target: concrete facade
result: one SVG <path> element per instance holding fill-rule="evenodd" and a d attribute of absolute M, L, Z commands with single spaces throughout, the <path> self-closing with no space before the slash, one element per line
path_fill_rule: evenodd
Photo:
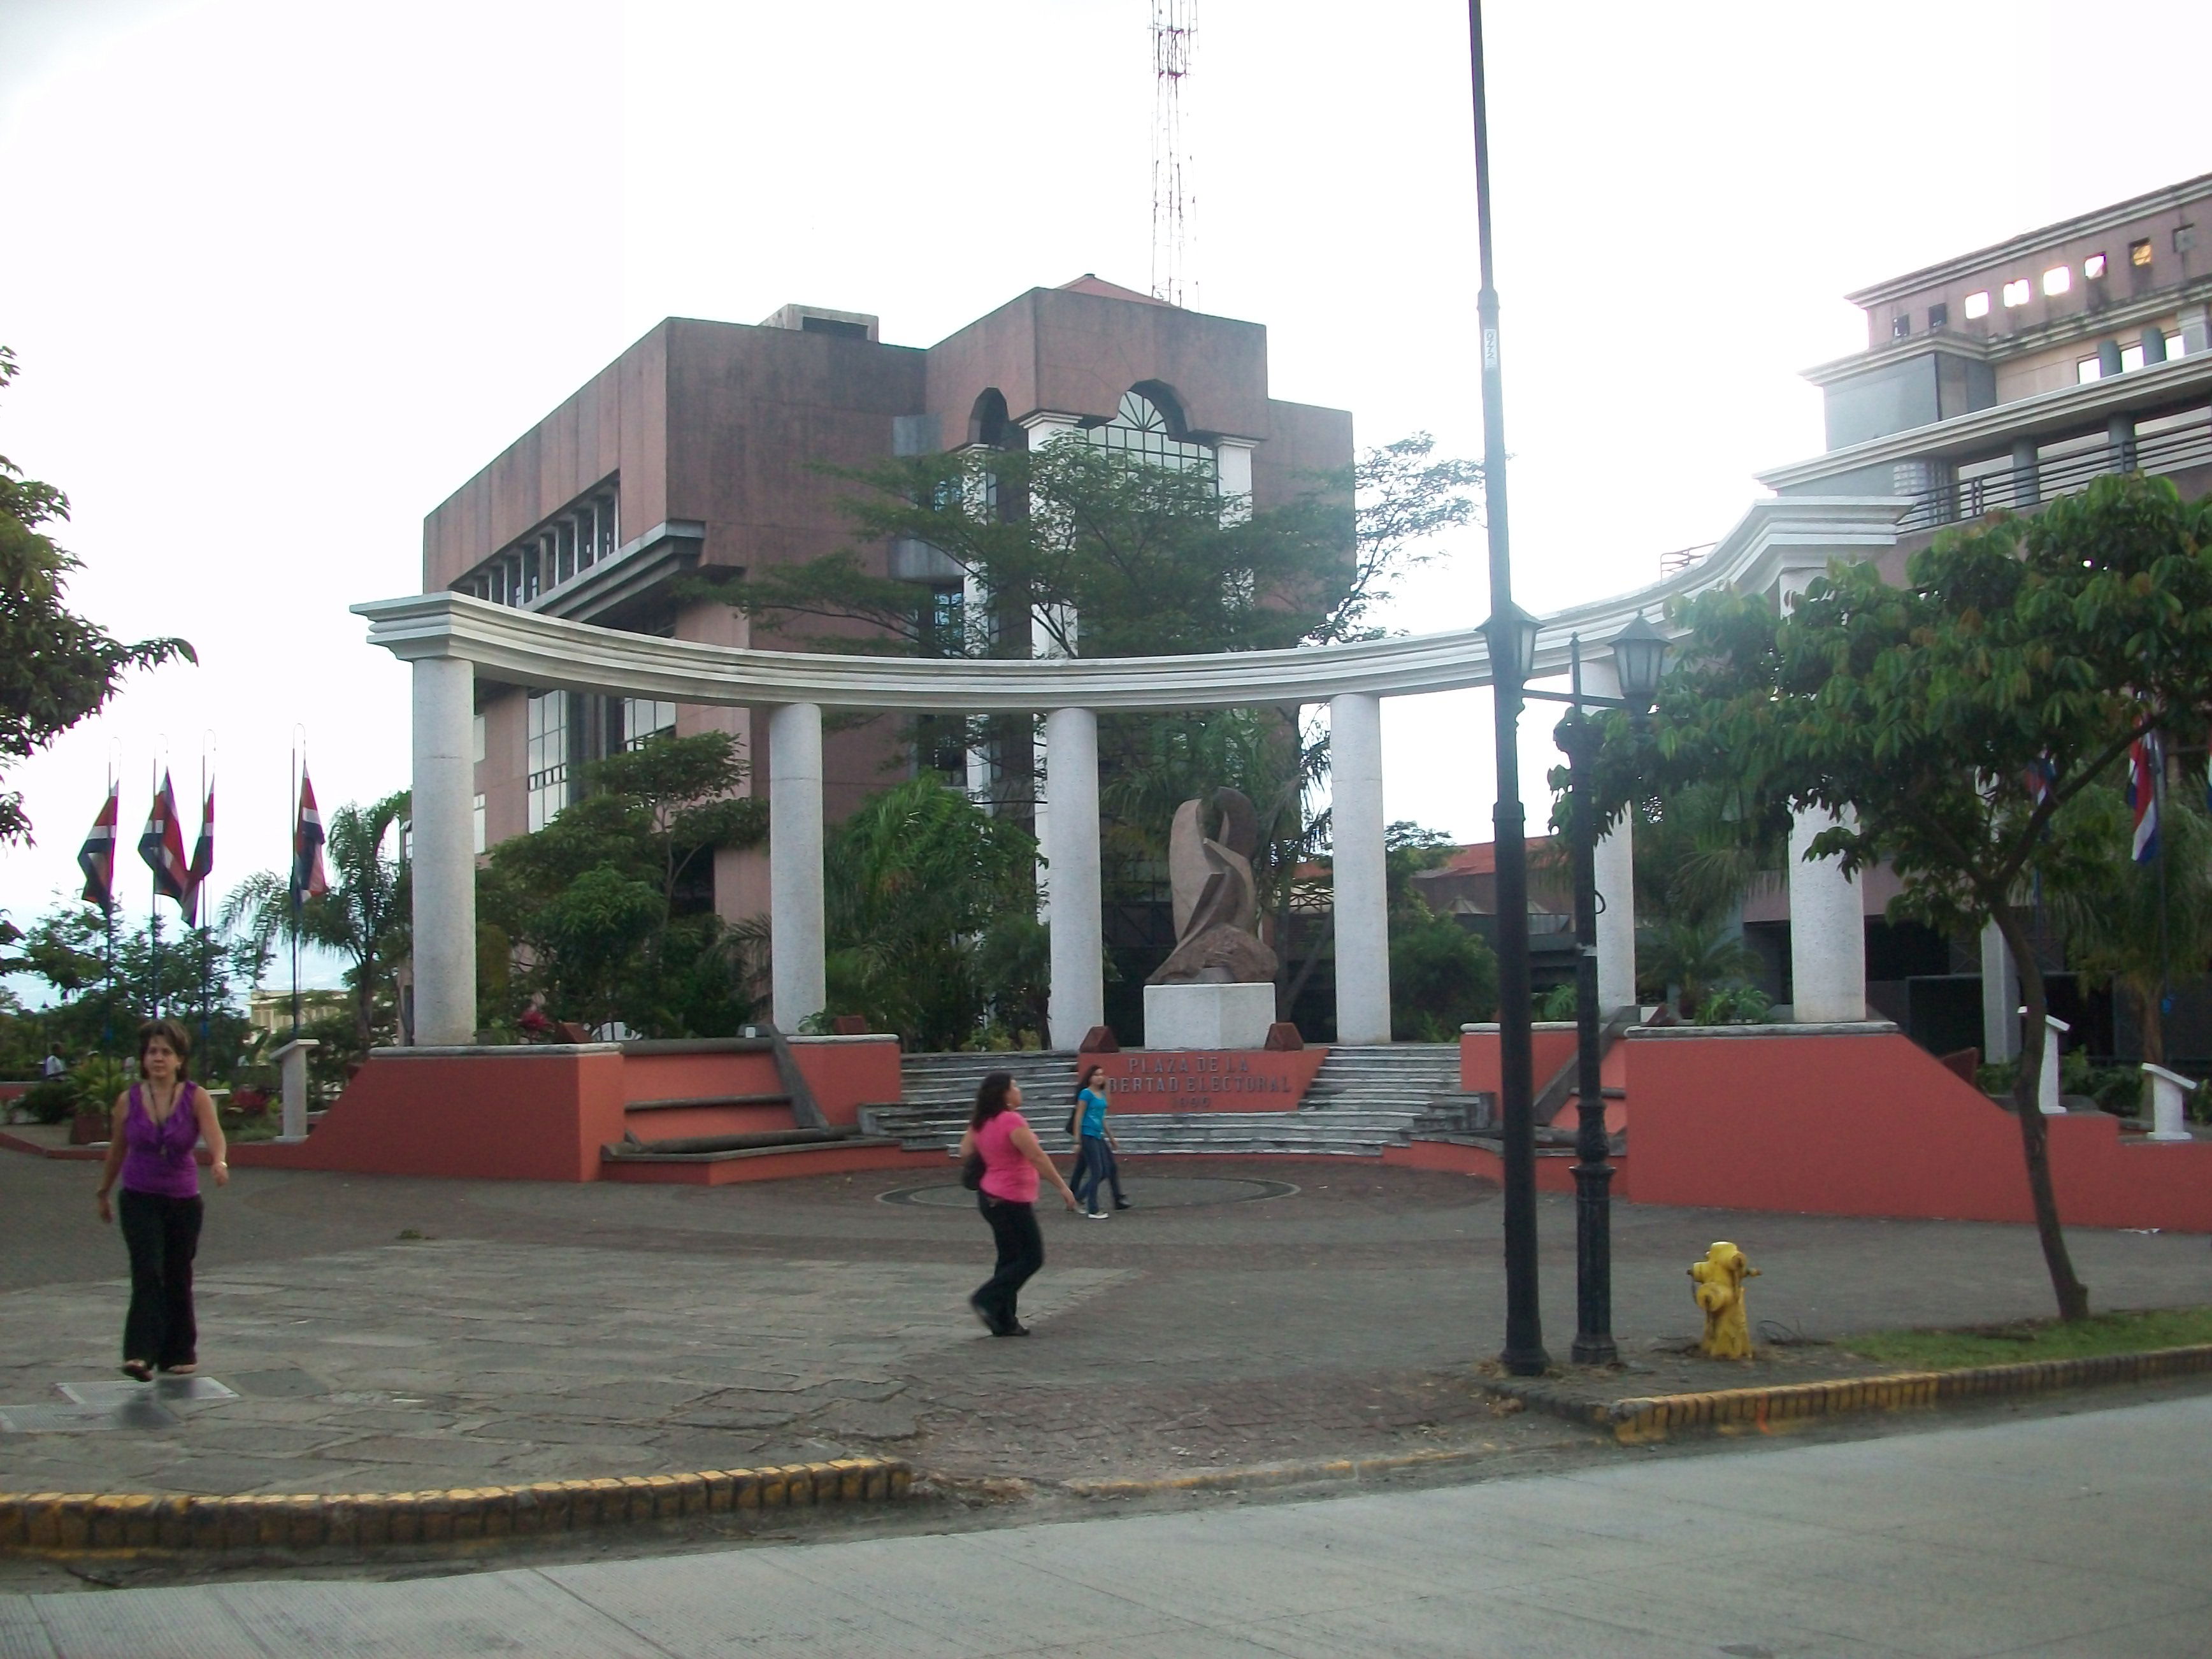
<path fill-rule="evenodd" d="M 840 502 L 853 487 L 820 471 L 979 444 L 1023 448 L 1034 434 L 1103 425 L 1131 389 L 1141 386 L 1182 437 L 1215 448 L 1223 483 L 1263 507 L 1285 501 L 1353 458 L 1350 414 L 1271 398 L 1264 326 L 1183 310 L 1087 276 L 1062 288 L 1031 289 L 927 349 L 884 343 L 872 316 L 790 305 L 757 326 L 672 317 L 658 325 L 467 482 L 424 520 L 423 592 L 461 592 L 530 612 L 709 645 L 792 647 L 724 604 L 680 598 L 680 580 L 700 571 L 751 571 L 805 562 L 846 547 L 851 533 Z M 479 674 L 475 694 L 483 744 L 474 777 L 488 846 L 530 830 L 555 805 L 572 768 L 658 730 L 731 732 L 754 769 L 746 790 L 774 797 L 764 709 L 559 691 L 535 707 L 526 687 Z M 894 719 L 842 720 L 821 738 L 819 788 L 831 823 L 915 766 Z M 732 920 L 767 911 L 771 879 L 765 854 L 723 853 L 714 869 L 714 906 Z M 960 579 L 933 550 L 901 544 L 859 550 L 870 573 L 914 580 L 918 599 Z M 806 632 L 866 639 L 868 626 L 813 619 Z"/>

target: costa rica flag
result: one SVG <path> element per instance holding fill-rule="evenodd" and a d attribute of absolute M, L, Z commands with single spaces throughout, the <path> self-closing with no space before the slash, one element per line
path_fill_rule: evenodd
<path fill-rule="evenodd" d="M 308 898 L 320 896 L 329 890 L 322 856 L 325 834 L 310 778 L 302 767 L 299 811 L 294 836 L 294 856 L 290 887 L 291 900 L 295 907 Z"/>
<path fill-rule="evenodd" d="M 2156 732 L 2147 733 L 2132 744 L 2129 752 L 2126 799 L 2133 816 L 2131 856 L 2136 863 L 2148 863 L 2157 857 L 2159 849 L 2159 796 L 2163 771 L 2162 749 Z"/>
<path fill-rule="evenodd" d="M 207 786 L 204 799 L 203 821 L 187 872 L 188 886 L 183 904 L 187 921 L 197 925 L 200 919 L 200 902 L 206 883 L 211 873 L 214 854 L 215 806 L 212 783 Z"/>
<path fill-rule="evenodd" d="M 82 898 L 107 909 L 114 905 L 113 880 L 119 805 L 119 787 L 112 782 L 104 804 L 80 848 L 76 860 L 86 878 Z"/>
<path fill-rule="evenodd" d="M 165 771 L 139 843 L 138 852 L 153 873 L 156 895 L 170 898 L 182 909 L 187 909 L 186 892 L 190 879 L 170 777 Z"/>

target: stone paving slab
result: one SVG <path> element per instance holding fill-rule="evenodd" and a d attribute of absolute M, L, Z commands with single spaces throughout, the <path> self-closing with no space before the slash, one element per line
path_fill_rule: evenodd
<path fill-rule="evenodd" d="M 200 1265 L 203 1365 L 238 1398 L 176 1401 L 173 1428 L 0 1435 L 0 1486 L 14 1490 L 285 1492 L 390 1491 L 890 1455 L 957 1476 L 1085 1479 L 1172 1474 L 1194 1468 L 1495 1445 L 1505 1455 L 1586 1430 L 1498 1413 L 1480 1370 L 1500 1345 L 1503 1313 L 1495 1188 L 1461 1176 L 1317 1160 L 1207 1160 L 1204 1181 L 1273 1182 L 1277 1196 L 1218 1203 L 1176 1187 L 1187 1163 L 1130 1159 L 1125 1178 L 1139 1207 L 1103 1224 L 1047 1215 L 1048 1266 L 1023 1301 L 1034 1338 L 992 1341 L 963 1304 L 988 1267 L 988 1236 L 972 1210 L 880 1200 L 915 1183 L 899 1171 L 704 1189 L 415 1181 L 249 1170 L 210 1195 Z M 1631 1364 L 1613 1393 L 1680 1388 L 1679 1351 L 1699 1327 L 1684 1270 L 1716 1237 L 1735 1237 L 1765 1272 L 1752 1285 L 1753 1319 L 1814 1340 L 1880 1325 L 1984 1323 L 2047 1312 L 2050 1293 L 2030 1228 L 1620 1207 L 1615 1211 L 1616 1325 Z M 91 1171 L 0 1152 L 0 1411 L 70 1406 L 58 1386 L 113 1383 L 125 1288 L 120 1240 L 92 1216 Z M 2071 1246 L 2100 1308 L 2212 1302 L 2212 1255 L 2204 1238 L 2074 1230 Z M 1572 1326 L 1571 1206 L 1540 1204 L 1547 1337 L 1563 1355 Z"/>

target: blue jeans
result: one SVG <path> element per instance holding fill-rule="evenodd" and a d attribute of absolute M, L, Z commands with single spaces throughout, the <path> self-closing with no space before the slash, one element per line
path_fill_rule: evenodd
<path fill-rule="evenodd" d="M 1111 1147 L 1103 1137 L 1080 1136 L 1075 1176 L 1072 1184 L 1079 1202 L 1091 1213 L 1098 1213 L 1097 1195 L 1101 1182 L 1109 1184 L 1117 1207 L 1124 1201 L 1119 1181 L 1117 1163 Z"/>

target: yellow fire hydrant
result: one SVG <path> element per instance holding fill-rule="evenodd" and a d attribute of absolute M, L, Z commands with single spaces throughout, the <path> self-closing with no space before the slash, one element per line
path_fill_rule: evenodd
<path fill-rule="evenodd" d="M 1693 1295 L 1705 1316 L 1705 1331 L 1699 1352 L 1707 1357 L 1741 1359 L 1753 1358 L 1744 1280 L 1759 1274 L 1734 1243 L 1721 1241 L 1711 1244 L 1705 1259 L 1687 1269 L 1695 1284 Z"/>

